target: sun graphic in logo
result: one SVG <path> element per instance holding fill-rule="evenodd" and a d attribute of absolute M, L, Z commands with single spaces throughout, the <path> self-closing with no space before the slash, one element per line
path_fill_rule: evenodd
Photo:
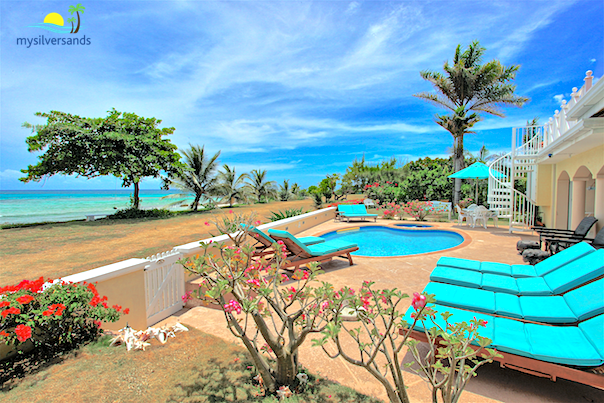
<path fill-rule="evenodd" d="M 47 14 L 44 19 L 43 23 L 48 23 L 60 26 L 64 26 L 64 21 L 63 17 L 59 14 L 54 12 Z"/>
<path fill-rule="evenodd" d="M 74 34 L 78 33 L 81 27 L 81 13 L 84 14 L 85 8 L 79 3 L 76 5 L 69 6 L 68 12 L 71 14 L 71 18 L 69 18 L 65 21 L 61 14 L 54 12 L 47 14 L 44 18 L 43 23 L 37 23 L 28 27 L 44 29 L 53 32 L 67 34 Z M 68 26 L 64 26 L 66 21 Z"/>

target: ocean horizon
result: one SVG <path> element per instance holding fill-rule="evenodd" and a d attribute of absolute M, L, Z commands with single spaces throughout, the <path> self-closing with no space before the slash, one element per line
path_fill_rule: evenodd
<path fill-rule="evenodd" d="M 85 214 L 111 214 L 118 210 L 128 208 L 130 204 L 130 198 L 133 193 L 133 189 L 121 189 L 73 190 L 0 190 L 0 224 L 22 224 L 42 222 L 59 222 L 85 219 Z M 166 196 L 175 195 L 183 192 L 177 190 L 141 189 L 139 194 L 140 200 L 140 208 L 144 209 L 161 208 L 168 208 L 172 210 L 186 210 L 194 198 L 192 194 L 177 198 L 166 198 Z"/>

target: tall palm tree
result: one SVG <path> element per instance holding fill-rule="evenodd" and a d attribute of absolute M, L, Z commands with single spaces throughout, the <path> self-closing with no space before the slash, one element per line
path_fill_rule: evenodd
<path fill-rule="evenodd" d="M 76 29 L 71 33 L 76 33 L 79 31 L 80 27 L 80 16 L 79 12 L 81 11 L 83 13 L 85 9 L 81 4 L 82 3 L 79 3 L 75 6 L 70 6 L 68 10 L 73 16 L 74 11 L 77 15 L 77 24 Z"/>
<path fill-rule="evenodd" d="M 190 192 L 195 194 L 195 198 L 191 205 L 192 210 L 197 211 L 201 197 L 207 198 L 214 193 L 217 183 L 216 173 L 220 151 L 216 152 L 210 159 L 206 154 L 203 146 L 200 147 L 189 144 L 190 149 L 182 151 L 184 158 L 185 168 L 174 175 L 170 182 L 170 184 L 184 191 Z"/>
<path fill-rule="evenodd" d="M 234 200 L 240 200 L 246 202 L 249 196 L 249 184 L 247 187 L 245 181 L 250 176 L 246 173 L 237 176 L 235 168 L 231 168 L 226 164 L 223 165 L 223 171 L 218 172 L 218 184 L 216 188 L 216 193 L 223 197 L 222 201 L 229 200 L 229 206 L 232 207 Z"/>
<path fill-rule="evenodd" d="M 461 45 L 457 45 L 452 66 L 448 61 L 443 65 L 444 74 L 427 70 L 420 72 L 421 77 L 430 82 L 438 94 L 424 92 L 413 95 L 450 110 L 451 115 L 436 115 L 437 123 L 449 131 L 454 136 L 454 164 L 456 172 L 464 167 L 463 150 L 463 138 L 465 134 L 470 133 L 469 129 L 482 118 L 475 112 L 481 112 L 500 117 L 505 116 L 500 109 L 501 106 L 523 106 L 529 98 L 514 95 L 515 87 L 511 82 L 515 77 L 520 65 L 504 66 L 497 59 L 481 65 L 482 57 L 486 49 L 480 46 L 479 41 L 473 41 L 466 50 L 462 51 Z M 454 203 L 459 202 L 461 189 L 461 179 L 455 179 Z"/>
<path fill-rule="evenodd" d="M 249 187 L 251 192 L 256 198 L 259 202 L 263 202 L 267 201 L 271 197 L 276 197 L 276 191 L 275 187 L 276 183 L 273 181 L 268 181 L 266 178 L 267 170 L 262 170 L 256 169 L 251 171 L 251 174 L 249 178 Z"/>
<path fill-rule="evenodd" d="M 73 24 L 76 20 L 73 16 L 72 18 L 68 18 L 67 21 L 70 22 L 71 22 L 72 28 L 70 33 L 74 33 L 74 24 Z"/>

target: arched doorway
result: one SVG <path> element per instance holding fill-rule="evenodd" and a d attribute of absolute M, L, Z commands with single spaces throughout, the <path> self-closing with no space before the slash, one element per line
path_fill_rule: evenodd
<path fill-rule="evenodd" d="M 570 177 L 566 171 L 562 171 L 557 180 L 556 195 L 556 203 L 555 228 L 565 229 L 569 229 L 569 203 Z"/>
<path fill-rule="evenodd" d="M 571 216 L 571 229 L 576 228 L 584 217 L 588 215 L 594 215 L 595 211 L 595 181 L 590 170 L 586 166 L 581 166 L 576 171 L 572 179 Z"/>

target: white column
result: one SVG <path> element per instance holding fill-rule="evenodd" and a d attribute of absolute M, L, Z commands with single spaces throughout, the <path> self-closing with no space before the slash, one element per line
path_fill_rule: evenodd
<path fill-rule="evenodd" d="M 572 205 L 571 209 L 572 213 L 571 229 L 574 230 L 585 216 L 585 203 L 586 181 L 582 180 L 573 180 L 572 193 Z"/>
<path fill-rule="evenodd" d="M 598 231 L 604 227 L 604 176 L 597 176 L 596 181 L 594 215 L 598 220 L 596 224 L 596 231 Z"/>

